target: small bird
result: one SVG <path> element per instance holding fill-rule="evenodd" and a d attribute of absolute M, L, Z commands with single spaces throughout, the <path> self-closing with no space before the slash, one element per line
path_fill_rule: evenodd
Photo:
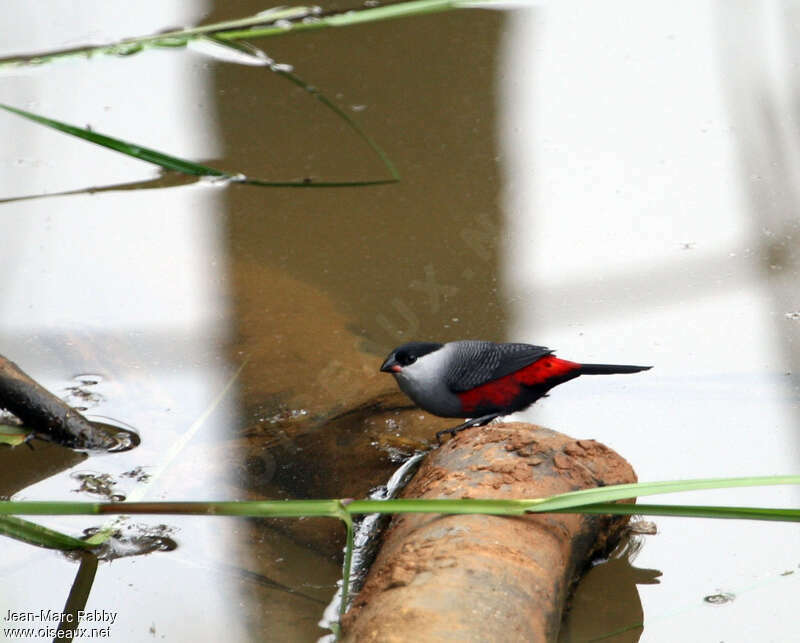
<path fill-rule="evenodd" d="M 379 370 L 394 375 L 399 388 L 421 408 L 437 416 L 472 419 L 456 427 L 437 432 L 437 440 L 445 433 L 452 435 L 466 428 L 484 425 L 498 417 L 526 409 L 555 386 L 585 374 L 613 374 L 632 373 L 648 370 L 650 366 L 583 364 L 558 358 L 546 347 L 520 343 L 497 343 L 486 341 L 466 340 L 446 343 L 424 342 L 410 342 L 393 349 Z"/>

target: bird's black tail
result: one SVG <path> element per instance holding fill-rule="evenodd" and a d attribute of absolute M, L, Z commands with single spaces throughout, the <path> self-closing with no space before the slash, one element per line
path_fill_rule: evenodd
<path fill-rule="evenodd" d="M 580 374 L 619 374 L 634 373 L 642 371 L 649 370 L 652 366 L 619 365 L 597 364 L 582 364 L 580 368 Z"/>

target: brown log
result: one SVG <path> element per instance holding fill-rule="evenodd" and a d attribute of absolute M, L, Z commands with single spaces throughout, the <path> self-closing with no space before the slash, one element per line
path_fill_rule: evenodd
<path fill-rule="evenodd" d="M 346 641 L 387 643 L 406 641 L 509 641 L 540 642 L 556 640 L 569 590 L 592 558 L 614 546 L 626 523 L 627 517 L 551 514 L 510 517 L 482 515 L 455 515 L 407 514 L 394 517 L 362 589 L 342 623 Z M 466 430 L 429 455 L 402 495 L 406 498 L 535 498 L 580 489 L 637 481 L 632 467 L 616 453 L 594 440 L 579 440 L 533 425 L 514 423 Z"/>
<path fill-rule="evenodd" d="M 5 408 L 21 420 L 26 428 L 34 432 L 36 436 L 69 447 L 89 449 L 112 449 L 119 444 L 109 433 L 95 426 L 81 414 L 39 384 L 11 361 L 0 355 L 0 408 Z"/>

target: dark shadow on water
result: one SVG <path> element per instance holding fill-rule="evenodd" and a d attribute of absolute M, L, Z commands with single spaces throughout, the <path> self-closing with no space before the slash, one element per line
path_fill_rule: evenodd
<path fill-rule="evenodd" d="M 559 643 L 584 643 L 590 641 L 601 641 L 613 643 L 637 643 L 643 632 L 644 613 L 637 586 L 644 584 L 658 584 L 662 572 L 652 569 L 641 569 L 633 566 L 631 559 L 635 554 L 636 546 L 632 554 L 609 560 L 590 569 L 579 583 L 571 600 L 570 609 L 566 616 L 558 639 Z"/>
<path fill-rule="evenodd" d="M 19 491 L 68 469 L 85 460 L 87 454 L 40 440 L 32 440 L 32 450 L 24 445 L 16 447 L 0 447 L 0 497 L 9 498 Z"/>

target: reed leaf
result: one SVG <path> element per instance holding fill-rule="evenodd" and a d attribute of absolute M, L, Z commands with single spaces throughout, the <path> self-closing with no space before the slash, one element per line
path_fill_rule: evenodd
<path fill-rule="evenodd" d="M 357 187 L 395 183 L 399 180 L 400 176 L 394 165 L 379 145 L 348 115 L 314 87 L 308 84 L 291 72 L 275 69 L 277 73 L 312 95 L 340 118 L 374 151 L 391 175 L 389 179 L 349 181 L 273 181 L 248 177 L 240 173 L 232 173 L 194 162 L 85 128 L 81 128 L 64 122 L 49 118 L 12 106 L 0 103 L 1 109 L 37 123 L 140 160 L 158 165 L 164 169 L 198 177 L 209 177 L 236 183 L 265 187 L 319 188 L 326 187 Z"/>
<path fill-rule="evenodd" d="M 158 165 L 162 168 L 196 176 L 208 176 L 232 178 L 232 175 L 220 170 L 186 160 L 133 143 L 99 133 L 92 130 L 78 127 L 59 121 L 41 116 L 28 111 L 0 103 L 0 109 L 13 113 L 27 119 L 98 145 L 108 148 L 132 157 Z"/>
<path fill-rule="evenodd" d="M 722 478 L 625 484 L 565 493 L 546 498 L 521 500 L 507 499 L 407 499 L 373 500 L 310 500 L 219 502 L 144 502 L 98 503 L 54 501 L 0 501 L 0 533 L 34 544 L 62 549 L 71 549 L 92 546 L 87 543 L 20 519 L 14 515 L 90 515 L 145 514 L 213 515 L 285 518 L 317 516 L 336 518 L 344 522 L 348 530 L 348 538 L 352 540 L 352 517 L 359 514 L 378 513 L 386 514 L 409 513 L 520 515 L 531 513 L 548 513 L 627 514 L 800 522 L 800 510 L 791 508 L 638 504 L 614 502 L 635 497 L 707 489 L 800 484 L 800 476 L 779 476 Z M 349 575 L 349 564 L 346 568 L 343 602 L 346 604 Z M 348 548 L 345 560 L 352 554 Z"/>
<path fill-rule="evenodd" d="M 92 545 L 59 532 L 14 516 L 7 515 L 0 517 L 0 533 L 26 543 L 47 548 L 63 550 L 85 549 Z"/>
<path fill-rule="evenodd" d="M 616 514 L 702 518 L 725 519 L 737 519 L 788 522 L 800 522 L 800 509 L 753 507 L 748 507 L 669 505 L 621 503 L 596 503 L 575 508 L 547 511 L 554 513 L 611 514 Z"/>
<path fill-rule="evenodd" d="M 13 447 L 20 445 L 26 442 L 32 434 L 31 431 L 21 426 L 13 425 L 4 425 L 0 424 L 0 444 L 5 444 Z"/>
<path fill-rule="evenodd" d="M 535 499 L 456 499 L 316 500 L 194 502 L 140 502 L 106 503 L 27 501 L 0 501 L 0 515 L 180 514 L 267 517 L 292 517 L 325 516 L 343 519 L 342 510 L 349 516 L 372 513 L 424 513 L 522 515 L 528 513 L 564 512 L 577 513 L 644 513 L 640 510 L 649 505 L 617 504 L 613 502 L 643 496 L 711 489 L 781 485 L 800 485 L 800 475 L 734 477 L 624 484 L 583 490 Z M 794 509 L 717 507 L 716 517 L 733 517 L 762 520 L 777 516 L 793 519 Z M 689 515 L 696 510 L 708 511 L 709 506 L 677 505 L 650 505 L 662 515 Z M 739 515 L 721 515 L 739 510 Z"/>
<path fill-rule="evenodd" d="M 433 13 L 470 7 L 472 3 L 455 0 L 413 0 L 390 5 L 323 14 L 318 9 L 310 7 L 279 7 L 243 18 L 172 31 L 129 38 L 113 43 L 101 45 L 90 45 L 0 58 L 0 69 L 32 65 L 40 65 L 61 59 L 76 57 L 89 58 L 100 55 L 129 56 L 151 48 L 179 48 L 187 46 L 194 39 L 205 37 L 229 41 L 279 36 L 304 31 L 335 27 L 345 27 L 386 20 Z"/>

